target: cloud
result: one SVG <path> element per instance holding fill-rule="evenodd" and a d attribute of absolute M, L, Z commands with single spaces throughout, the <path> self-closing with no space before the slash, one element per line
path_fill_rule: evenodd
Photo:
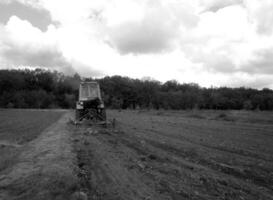
<path fill-rule="evenodd" d="M 57 70 L 63 72 L 67 74 L 72 74 L 76 72 L 87 75 L 101 76 L 102 74 L 99 69 L 94 69 L 88 64 L 82 62 L 75 59 L 72 59 L 64 55 L 63 51 L 60 46 L 58 37 L 59 33 L 57 28 L 51 25 L 48 28 L 46 32 L 42 32 L 41 30 L 37 28 L 32 26 L 32 24 L 13 15 L 5 26 L 0 26 L 0 61 L 2 65 L 1 67 L 5 66 L 8 67 L 20 66 L 33 67 L 44 67 L 44 68 Z"/>
<path fill-rule="evenodd" d="M 201 4 L 203 11 L 201 12 L 209 12 L 207 11 L 213 12 L 217 12 L 219 10 L 229 6 L 235 5 L 239 5 L 243 4 L 243 0 L 220 0 L 222 1 L 216 0 L 201 0 L 200 2 L 200 6 Z"/>
<path fill-rule="evenodd" d="M 250 20 L 255 23 L 257 31 L 259 34 L 270 35 L 272 34 L 273 28 L 273 11 L 272 13 L 273 7 L 273 1 L 271 0 L 265 0 L 261 1 L 257 0 L 244 0 L 244 3 L 247 9 L 249 16 Z"/>
<path fill-rule="evenodd" d="M 38 28 L 33 27 L 28 21 L 22 20 L 17 17 L 13 16 L 8 22 L 6 26 L 2 26 L 1 30 L 0 44 L 1 42 L 0 54 L 2 62 L 9 66 L 25 66 L 44 67 L 58 69 L 62 69 L 61 71 L 69 73 L 75 72 L 71 65 L 59 50 L 54 38 L 50 32 L 54 32 L 53 26 L 49 31 L 45 33 L 41 32 Z"/>
<path fill-rule="evenodd" d="M 144 8 L 143 16 L 138 19 L 128 20 L 119 24 L 112 26 L 108 27 L 108 32 L 109 38 L 108 43 L 115 48 L 122 54 L 126 54 L 130 53 L 137 54 L 156 53 L 160 53 L 167 52 L 175 48 L 175 44 L 179 39 L 182 30 L 186 28 L 190 29 L 195 27 L 198 22 L 198 17 L 188 11 L 183 4 L 176 4 L 164 5 L 160 3 L 155 3 L 148 8 Z M 111 20 L 106 14 L 107 21 Z M 130 12 L 134 12 L 132 9 Z"/>
<path fill-rule="evenodd" d="M 211 56 L 211 58 L 206 61 L 205 64 L 205 69 L 209 69 L 210 70 L 213 72 L 230 73 L 232 73 L 236 71 L 236 66 L 231 59 L 226 56 L 217 55 L 215 56 Z"/>
<path fill-rule="evenodd" d="M 23 8 L 18 9 L 14 15 L 6 14 L 6 25 L 0 23 L 0 65 L 38 65 L 57 68 L 63 71 L 75 70 L 86 76 L 92 75 L 97 76 L 118 74 L 138 78 L 149 76 L 164 81 L 172 79 L 176 79 L 181 82 L 196 82 L 204 86 L 216 85 L 264 87 L 269 85 L 273 88 L 271 80 L 273 79 L 272 62 L 273 33 L 272 0 L 191 0 L 98 0 L 68 0 L 2 0 L 0 4 L 5 1 L 11 5 L 15 2 L 26 7 L 39 11 L 43 10 L 48 14 L 39 14 L 27 18 L 25 13 L 21 14 Z M 44 24 L 38 21 L 46 15 L 52 19 Z M 54 26 L 52 21 L 58 21 L 60 25 Z"/>
<path fill-rule="evenodd" d="M 160 24 L 158 20 L 152 21 L 154 20 L 146 20 L 142 22 L 130 23 L 126 23 L 116 27 L 111 30 L 111 39 L 110 41 L 111 45 L 115 47 L 119 52 L 123 54 L 132 53 L 136 54 L 155 53 L 159 53 L 173 49 L 172 48 L 172 43 L 176 35 L 175 30 L 171 27 L 168 28 L 169 25 L 164 25 Z"/>
<path fill-rule="evenodd" d="M 235 74 L 234 74 L 232 79 L 229 78 L 231 77 L 226 76 L 224 79 L 224 80 L 221 85 L 233 87 L 243 87 L 241 86 L 248 87 L 261 89 L 266 88 L 273 88 L 273 85 L 272 80 L 273 76 L 271 75 L 261 74 L 257 75 L 251 74 L 247 74 L 240 72 Z"/>
<path fill-rule="evenodd" d="M 69 68 L 69 70 L 73 70 L 72 69 L 69 62 L 64 58 L 61 52 L 60 52 L 55 48 L 45 46 L 41 48 L 30 48 L 27 46 L 17 46 L 16 44 L 12 43 L 4 43 L 6 47 L 2 54 L 2 55 L 8 62 L 13 64 L 14 65 L 32 66 L 43 67 L 50 67 L 55 68 L 59 67 L 64 68 L 64 69 Z"/>
<path fill-rule="evenodd" d="M 38 28 L 43 31 L 46 31 L 48 26 L 51 24 L 55 24 L 58 22 L 55 22 L 51 19 L 50 12 L 40 7 L 39 8 L 35 7 L 34 7 L 29 4 L 22 3 L 18 1 L 10 1 L 6 2 L 0 2 L 0 23 L 6 24 L 8 21 L 10 17 L 14 15 L 24 20 L 25 20 L 29 21 L 32 25 Z"/>
<path fill-rule="evenodd" d="M 198 25 L 185 39 L 181 40 L 181 49 L 192 62 L 201 64 L 204 70 L 218 75 L 219 73 L 228 74 L 231 78 L 237 73 L 246 73 L 250 74 L 265 73 L 273 73 L 270 69 L 270 60 L 268 60 L 269 56 L 260 49 L 268 48 L 271 49 L 272 43 L 272 37 L 261 37 L 256 33 L 254 25 L 249 22 L 249 17 L 246 8 L 236 5 L 232 5 L 221 9 L 216 12 L 211 12 L 201 13 Z"/>
<path fill-rule="evenodd" d="M 270 48 L 257 50 L 253 53 L 253 56 L 249 59 L 247 63 L 243 64 L 240 69 L 243 71 L 244 71 L 251 74 L 273 74 L 273 47 Z"/>

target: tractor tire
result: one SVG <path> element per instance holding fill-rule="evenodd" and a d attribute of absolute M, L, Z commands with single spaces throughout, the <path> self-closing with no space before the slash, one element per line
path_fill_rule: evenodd
<path fill-rule="evenodd" d="M 81 113 L 79 112 L 81 111 L 76 109 L 75 112 L 75 120 L 78 121 L 80 120 L 80 115 Z"/>
<path fill-rule="evenodd" d="M 103 109 L 101 110 L 101 114 L 103 121 L 106 121 L 106 111 L 107 110 Z"/>

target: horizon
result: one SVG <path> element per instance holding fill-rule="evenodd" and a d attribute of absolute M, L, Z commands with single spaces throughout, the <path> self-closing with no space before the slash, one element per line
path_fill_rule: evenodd
<path fill-rule="evenodd" d="M 225 0 L 221 1 L 213 0 L 195 0 L 191 1 L 181 0 L 145 0 L 141 1 L 131 0 L 96 0 L 92 1 L 84 0 L 57 1 L 51 0 L 2 0 L 0 4 L 0 69 L 41 68 L 60 71 L 67 75 L 77 73 L 82 76 L 98 78 L 116 75 L 129 77 L 134 79 L 151 78 L 163 83 L 174 79 L 181 84 L 197 83 L 200 87 L 225 87 L 236 88 L 241 87 L 259 89 L 268 88 L 273 90 L 273 17 L 270 13 L 273 8 L 273 2 L 269 0 L 262 1 L 254 0 Z"/>

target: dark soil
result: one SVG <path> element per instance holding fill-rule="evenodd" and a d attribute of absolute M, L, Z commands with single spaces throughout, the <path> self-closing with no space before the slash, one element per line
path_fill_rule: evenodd
<path fill-rule="evenodd" d="M 120 199 L 128 200 L 147 199 L 153 200 L 162 199 L 208 199 L 246 199 L 250 200 L 263 199 L 273 199 L 273 125 L 269 119 L 273 116 L 271 112 L 261 113 L 248 112 L 248 117 L 244 112 L 241 119 L 239 113 L 230 111 L 223 114 L 219 112 L 210 113 L 186 111 L 182 112 L 146 111 L 141 112 L 127 111 L 108 111 L 108 119 L 116 119 L 116 128 L 90 127 L 74 127 L 74 147 L 77 156 L 79 171 L 78 176 L 80 180 L 82 190 L 88 195 L 88 199 L 107 199 L 111 200 Z M 257 119 L 256 124 L 251 121 Z"/>

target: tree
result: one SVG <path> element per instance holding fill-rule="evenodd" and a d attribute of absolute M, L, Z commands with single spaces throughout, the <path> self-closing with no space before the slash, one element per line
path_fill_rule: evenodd
<path fill-rule="evenodd" d="M 192 109 L 196 108 L 205 109 L 250 109 L 273 110 L 273 90 L 266 88 L 260 90 L 242 87 L 238 88 L 233 88 L 223 87 L 217 88 L 213 87 L 209 88 L 201 88 L 198 84 L 192 83 L 185 83 L 181 84 L 175 80 L 171 80 L 164 83 L 161 83 L 151 78 L 142 80 L 119 76 L 107 76 L 98 80 L 88 76 L 87 80 L 92 81 L 98 81 L 100 85 L 103 98 L 106 106 L 113 108 L 134 109 L 138 107 L 142 108 L 167 109 Z M 60 72 L 41 69 L 30 70 L 26 69 L 22 70 L 0 70 L 0 107 L 25 108 L 74 108 L 78 95 L 78 89 L 81 78 L 77 73 L 72 76 L 67 76 Z"/>

